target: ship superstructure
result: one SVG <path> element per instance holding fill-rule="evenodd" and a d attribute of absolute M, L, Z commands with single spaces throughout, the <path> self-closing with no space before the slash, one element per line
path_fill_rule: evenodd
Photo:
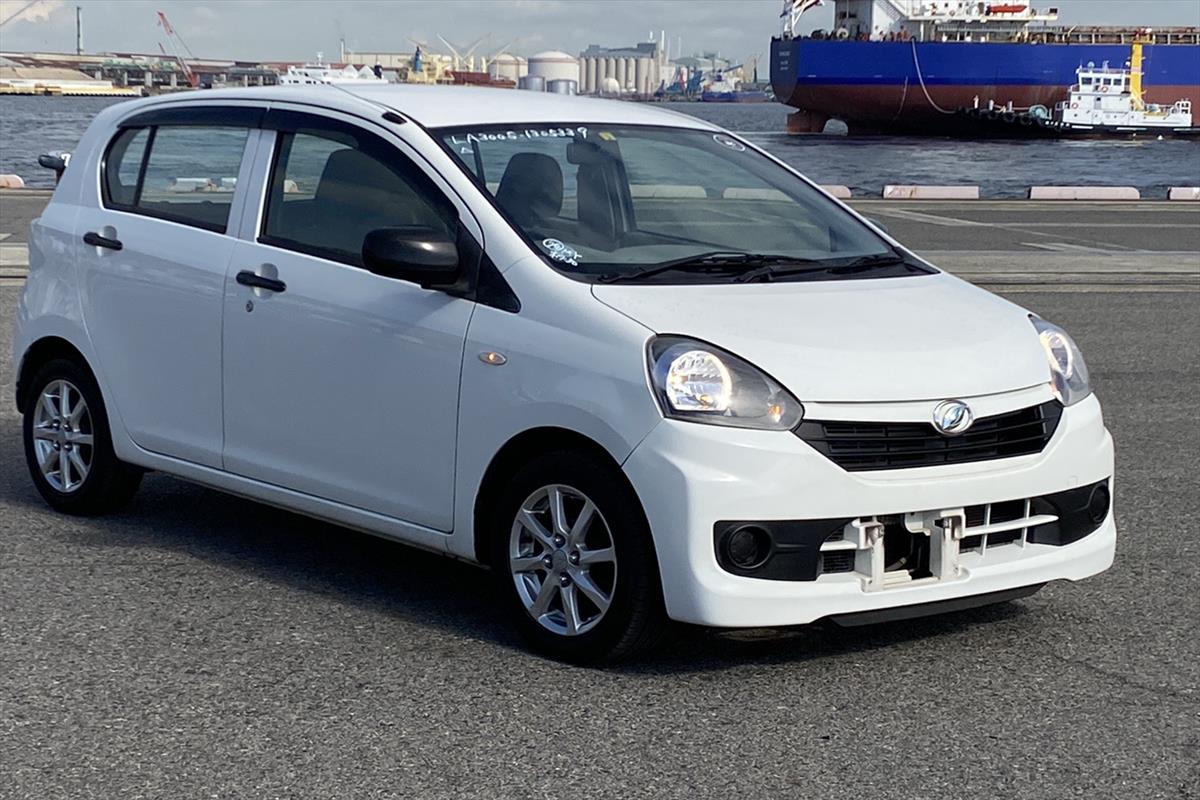
<path fill-rule="evenodd" d="M 888 40 L 898 38 L 912 38 L 917 40 L 964 41 L 1012 40 L 1020 38 L 1033 23 L 1054 23 L 1058 18 L 1058 8 L 1037 9 L 1025 3 L 966 2 L 962 0 L 835 0 L 833 38 Z M 790 0 L 785 5 L 785 36 L 796 33 L 802 14 L 819 4 L 811 0 Z"/>

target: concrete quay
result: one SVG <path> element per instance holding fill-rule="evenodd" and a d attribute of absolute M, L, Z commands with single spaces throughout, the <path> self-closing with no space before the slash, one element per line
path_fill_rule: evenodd
<path fill-rule="evenodd" d="M 1200 291 L 1200 204 L 1159 201 L 1062 201 L 1051 203 L 1026 200 L 977 200 L 849 199 L 850 206 L 885 225 L 893 237 L 946 271 L 985 287 L 1015 291 L 1050 287 L 1073 291 Z M 0 190 L 0 282 L 18 282 L 24 278 L 28 264 L 27 244 L 29 223 L 41 212 L 51 195 L 47 189 Z"/>

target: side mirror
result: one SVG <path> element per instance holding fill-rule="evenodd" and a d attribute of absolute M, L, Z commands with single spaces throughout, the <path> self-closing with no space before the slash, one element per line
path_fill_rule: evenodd
<path fill-rule="evenodd" d="M 38 156 L 38 163 L 41 167 L 53 170 L 55 173 L 55 179 L 56 185 L 60 180 L 70 158 L 69 154 L 56 155 L 52 154 L 43 154 Z"/>
<path fill-rule="evenodd" d="M 460 259 L 456 241 L 441 230 L 425 226 L 403 226 L 377 229 L 368 233 L 364 240 L 362 254 L 364 265 L 370 272 L 386 277 L 415 283 L 426 289 L 453 285 L 460 276 Z"/>

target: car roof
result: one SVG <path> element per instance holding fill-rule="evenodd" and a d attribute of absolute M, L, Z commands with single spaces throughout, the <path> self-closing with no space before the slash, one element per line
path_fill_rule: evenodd
<path fill-rule="evenodd" d="M 716 126 L 694 117 L 661 108 L 652 103 L 611 100 L 534 91 L 466 86 L 437 86 L 364 83 L 356 84 L 253 87 L 196 91 L 135 101 L 126 107 L 133 111 L 132 106 L 169 105 L 237 100 L 242 101 L 292 102 L 351 112 L 362 111 L 364 105 L 391 109 L 427 127 L 483 126 L 524 123 L 553 124 L 577 123 L 651 125 L 717 130 Z"/>
<path fill-rule="evenodd" d="M 537 91 L 459 86 L 431 86 L 396 84 L 367 84 L 362 86 L 344 85 L 346 90 L 362 98 L 410 115 L 421 124 L 431 127 L 499 124 L 525 122 L 551 123 L 582 122 L 675 126 L 709 129 L 712 125 L 696 118 L 655 107 L 651 104 L 593 98 Z"/>

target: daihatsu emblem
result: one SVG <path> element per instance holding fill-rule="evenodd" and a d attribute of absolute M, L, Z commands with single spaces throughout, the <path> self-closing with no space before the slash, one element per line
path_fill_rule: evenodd
<path fill-rule="evenodd" d="M 933 411 L 933 425 L 941 433 L 948 436 L 954 436 L 964 433 L 972 424 L 974 419 L 972 410 L 965 402 L 958 400 L 946 400 L 938 404 Z"/>

